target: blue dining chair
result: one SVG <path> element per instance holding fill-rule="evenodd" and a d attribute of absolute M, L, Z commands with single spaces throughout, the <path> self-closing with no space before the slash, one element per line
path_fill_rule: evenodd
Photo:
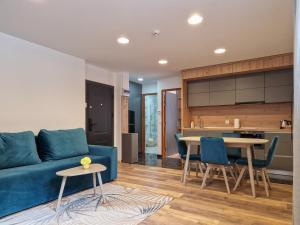
<path fill-rule="evenodd" d="M 209 175 L 210 171 L 212 171 L 212 177 L 214 174 L 214 169 L 218 169 L 222 170 L 228 194 L 230 194 L 230 190 L 227 177 L 226 170 L 228 167 L 232 177 L 234 178 L 232 167 L 227 155 L 227 150 L 224 143 L 224 139 L 222 138 L 208 137 L 201 137 L 200 141 L 201 151 L 201 160 L 203 163 L 207 163 L 207 169 L 204 176 L 201 188 L 203 189 L 206 185 L 206 181 Z"/>
<path fill-rule="evenodd" d="M 181 163 L 182 167 L 183 170 L 183 166 L 185 163 L 187 151 L 187 146 L 185 141 L 181 141 L 180 138 L 182 135 L 181 133 L 177 133 L 175 134 L 175 138 L 178 148 L 178 152 L 181 159 Z M 199 169 L 202 175 L 203 173 L 203 171 L 201 165 L 201 155 L 199 154 L 190 154 L 189 161 L 189 172 L 190 170 L 191 164 L 195 163 L 196 165 L 196 176 L 198 176 L 198 171 Z"/>
<path fill-rule="evenodd" d="M 269 197 L 269 189 L 271 189 L 271 184 L 267 170 L 267 169 L 271 164 L 275 154 L 278 144 L 279 139 L 278 137 L 274 137 L 271 143 L 268 151 L 267 158 L 264 160 L 256 159 L 252 159 L 252 164 L 256 172 L 260 172 L 262 179 L 264 183 L 264 186 L 267 197 Z M 237 164 L 243 167 L 241 171 L 241 173 L 234 189 L 235 191 L 239 184 L 244 174 L 248 168 L 248 163 L 247 158 L 241 158 L 236 161 Z"/>
<path fill-rule="evenodd" d="M 242 157 L 242 155 L 241 148 L 233 147 L 227 147 L 227 152 L 228 158 L 231 163 L 236 163 L 234 162 Z M 240 138 L 241 137 L 240 133 L 223 133 L 222 135 L 223 137 L 227 137 Z"/>

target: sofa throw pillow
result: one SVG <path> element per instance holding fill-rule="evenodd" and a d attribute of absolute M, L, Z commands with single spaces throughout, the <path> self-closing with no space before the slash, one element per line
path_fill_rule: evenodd
<path fill-rule="evenodd" d="M 30 131 L 14 133 L 0 133 L 0 169 L 10 168 L 14 167 L 23 166 L 41 163 L 41 161 L 38 155 L 37 150 L 34 133 Z"/>
<path fill-rule="evenodd" d="M 40 157 L 43 161 L 47 161 L 63 159 L 76 156 L 84 155 L 89 153 L 85 132 L 81 127 L 77 129 L 61 130 L 51 131 L 43 129 L 39 132 L 37 144 L 38 144 L 38 150 Z"/>

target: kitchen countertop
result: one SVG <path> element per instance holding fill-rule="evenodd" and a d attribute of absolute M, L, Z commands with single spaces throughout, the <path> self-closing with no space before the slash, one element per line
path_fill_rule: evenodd
<path fill-rule="evenodd" d="M 201 128 L 183 128 L 183 130 L 190 131 L 242 131 L 249 132 L 253 131 L 260 132 L 258 131 L 264 132 L 268 132 L 273 133 L 271 132 L 278 133 L 292 133 L 292 132 L 291 128 L 287 128 L 283 129 L 277 128 L 257 127 L 243 127 L 239 128 L 229 127 L 205 127 Z"/>

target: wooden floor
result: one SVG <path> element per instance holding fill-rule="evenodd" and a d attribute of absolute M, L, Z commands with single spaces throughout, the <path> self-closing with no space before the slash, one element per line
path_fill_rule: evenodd
<path fill-rule="evenodd" d="M 220 179 L 212 182 L 203 190 L 200 189 L 202 178 L 196 178 L 192 171 L 186 186 L 180 182 L 181 171 L 179 170 L 131 164 L 119 164 L 119 171 L 118 178 L 114 183 L 128 187 L 137 188 L 173 197 L 173 201 L 143 222 L 144 225 L 161 225 L 166 224 L 179 225 L 207 224 L 211 225 L 216 224 L 252 224 L 259 225 L 292 224 L 292 186 L 285 184 L 273 184 L 270 197 L 266 199 L 262 181 L 260 186 L 256 186 L 257 194 L 257 198 L 251 197 L 251 191 L 250 184 L 246 183 L 234 193 L 229 196 L 226 192 L 224 181 Z M 234 187 L 233 179 L 230 184 L 231 189 Z"/>

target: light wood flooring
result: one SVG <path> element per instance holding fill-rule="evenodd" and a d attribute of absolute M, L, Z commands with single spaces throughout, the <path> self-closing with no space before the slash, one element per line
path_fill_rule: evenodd
<path fill-rule="evenodd" d="M 266 197 L 262 181 L 258 187 L 256 184 L 257 198 L 251 197 L 251 189 L 249 183 L 245 183 L 235 192 L 230 195 L 227 194 L 225 184 L 223 180 L 214 180 L 211 184 L 210 182 L 204 190 L 200 189 L 202 177 L 195 177 L 195 173 L 191 171 L 191 175 L 186 186 L 180 182 L 181 170 L 154 167 L 132 164 L 119 163 L 119 168 L 118 179 L 112 183 L 116 184 L 146 190 L 165 195 L 172 196 L 173 200 L 170 204 L 161 209 L 156 213 L 140 224 L 147 225 L 162 225 L 166 224 L 179 225 L 190 224 L 188 225 L 199 224 L 206 224 L 210 225 L 217 224 L 252 224 L 259 225 L 292 224 L 292 185 L 272 183 L 272 189 L 270 193 L 270 198 Z M 230 188 L 232 189 L 234 185 L 233 180 L 230 180 Z"/>

